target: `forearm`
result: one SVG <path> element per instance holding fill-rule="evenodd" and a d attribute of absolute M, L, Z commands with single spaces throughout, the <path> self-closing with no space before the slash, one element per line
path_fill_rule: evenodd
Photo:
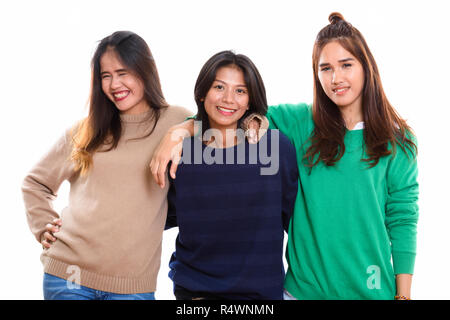
<path fill-rule="evenodd" d="M 52 202 L 56 197 L 57 191 L 64 180 L 69 180 L 73 173 L 73 165 L 69 159 L 71 148 L 70 139 L 67 135 L 62 136 L 37 164 L 36 164 L 25 178 L 22 185 L 23 198 L 29 226 L 36 239 L 40 242 L 45 231 L 45 226 L 59 216 L 57 212 L 53 209 Z"/>
<path fill-rule="evenodd" d="M 42 241 L 45 230 L 45 226 L 54 219 L 60 217 L 51 206 L 51 202 L 56 196 L 49 188 L 42 184 L 40 184 L 35 180 L 31 174 L 25 178 L 22 186 L 23 198 L 26 211 L 27 219 L 30 229 L 38 242 Z"/>
<path fill-rule="evenodd" d="M 183 138 L 193 137 L 196 131 L 195 124 L 193 119 L 189 119 L 179 124 L 171 127 L 161 140 L 153 155 L 150 165 L 151 171 L 156 183 L 162 188 L 165 186 L 166 172 L 167 167 L 170 161 L 172 161 L 170 173 L 171 177 L 175 180 L 175 175 L 176 169 L 181 158 Z"/>
<path fill-rule="evenodd" d="M 413 274 L 397 274 L 396 276 L 396 280 L 397 296 L 403 296 L 409 299 L 411 298 L 411 292 L 412 278 Z"/>

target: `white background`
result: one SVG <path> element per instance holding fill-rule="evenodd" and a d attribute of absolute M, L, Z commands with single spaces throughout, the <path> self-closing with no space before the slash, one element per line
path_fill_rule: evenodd
<path fill-rule="evenodd" d="M 449 237 L 449 182 L 448 163 L 450 156 L 448 144 L 449 120 L 449 30 L 447 1 L 261 1 L 230 0 L 214 1 L 45 1 L 3 1 L 0 11 L 1 46 L 0 51 L 1 125 L 0 206 L 1 232 L 0 299 L 42 299 L 42 268 L 39 258 L 42 249 L 28 230 L 20 188 L 22 180 L 30 168 L 68 127 L 88 113 L 86 106 L 90 82 L 90 59 L 99 40 L 117 30 L 131 30 L 143 37 L 150 46 L 156 61 L 165 95 L 169 103 L 183 106 L 194 111 L 193 89 L 195 80 L 201 67 L 211 55 L 222 50 L 231 49 L 249 56 L 259 69 L 265 82 L 269 104 L 307 102 L 312 101 L 312 78 L 311 57 L 313 42 L 318 31 L 328 23 L 327 18 L 332 11 L 338 11 L 363 33 L 377 61 L 387 96 L 398 111 L 414 129 L 419 139 L 420 195 L 420 214 L 416 266 L 413 284 L 413 299 L 449 299 L 449 277 L 445 274 L 450 270 Z M 176 230 L 164 233 L 162 262 L 156 295 L 158 299 L 173 299 L 172 284 L 168 276 L 168 260 L 173 250 Z M 59 210 L 66 206 L 68 186 L 64 183 L 54 207 Z"/>

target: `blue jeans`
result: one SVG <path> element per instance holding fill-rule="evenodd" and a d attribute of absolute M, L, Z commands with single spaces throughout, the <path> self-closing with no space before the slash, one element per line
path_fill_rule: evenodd
<path fill-rule="evenodd" d="M 44 299 L 47 300 L 156 300 L 153 292 L 148 293 L 128 294 L 119 294 L 97 290 L 82 286 L 77 286 L 61 278 L 45 273 L 44 274 L 43 288 L 44 294 Z"/>

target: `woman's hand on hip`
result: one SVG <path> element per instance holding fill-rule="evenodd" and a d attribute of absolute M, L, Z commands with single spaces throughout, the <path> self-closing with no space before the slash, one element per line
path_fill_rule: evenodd
<path fill-rule="evenodd" d="M 48 249 L 57 239 L 54 234 L 57 233 L 62 225 L 62 220 L 58 218 L 57 218 L 52 221 L 52 223 L 47 224 L 45 228 L 46 230 L 43 235 L 43 239 L 41 242 L 44 248 Z"/>

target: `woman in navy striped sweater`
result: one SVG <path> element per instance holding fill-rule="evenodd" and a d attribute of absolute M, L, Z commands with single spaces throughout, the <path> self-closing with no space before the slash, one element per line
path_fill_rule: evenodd
<path fill-rule="evenodd" d="M 241 120 L 251 113 L 266 114 L 267 106 L 264 84 L 257 69 L 248 57 L 228 51 L 223 51 L 210 58 L 200 72 L 195 87 L 195 98 L 198 108 L 196 119 L 201 128 L 197 137 L 184 139 L 182 161 L 178 167 L 176 179 L 171 179 L 169 194 L 169 210 L 166 228 L 178 226 L 180 231 L 176 241 L 176 249 L 171 258 L 169 275 L 173 282 L 176 299 L 283 299 L 284 268 L 282 259 L 284 230 L 288 227 L 296 198 L 298 173 L 294 147 L 284 135 L 276 130 L 268 130 L 257 144 L 250 145 L 245 138 L 244 132 L 238 128 Z"/>

